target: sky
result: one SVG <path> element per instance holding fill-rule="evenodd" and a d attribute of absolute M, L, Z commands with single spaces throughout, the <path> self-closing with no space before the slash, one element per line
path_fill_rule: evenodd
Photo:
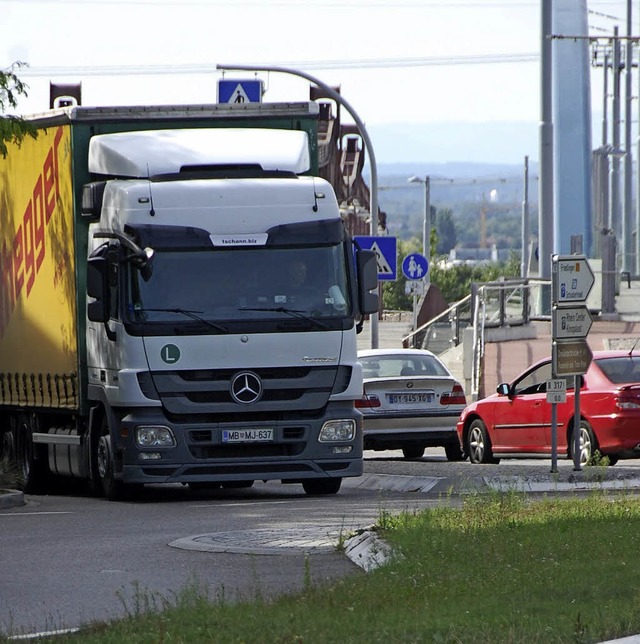
<path fill-rule="evenodd" d="M 337 86 L 368 128 L 411 127 L 424 133 L 445 123 L 537 123 L 540 118 L 540 0 L 0 0 L 0 69 L 19 59 L 31 66 L 19 73 L 29 86 L 29 97 L 19 103 L 20 113 L 39 112 L 48 108 L 50 80 L 68 83 L 82 81 L 83 105 L 205 103 L 217 101 L 217 83 L 223 74 L 215 69 L 217 64 L 272 65 L 300 69 L 331 86 Z M 594 36 L 612 34 L 614 24 L 625 30 L 626 0 L 589 0 L 589 27 Z M 267 89 L 263 101 L 308 101 L 309 82 L 283 73 L 260 73 Z M 593 75 L 594 110 L 600 110 L 602 82 Z M 639 31 L 640 0 L 634 0 L 633 23 Z M 252 73 L 226 71 L 226 78 L 252 78 Z M 576 0 L 554 0 L 570 4 Z"/>

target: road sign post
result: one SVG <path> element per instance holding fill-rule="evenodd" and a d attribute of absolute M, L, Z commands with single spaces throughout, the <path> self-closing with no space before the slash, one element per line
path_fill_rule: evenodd
<path fill-rule="evenodd" d="M 574 415 L 573 448 L 574 471 L 581 471 L 580 458 L 580 394 L 581 376 L 587 371 L 592 359 L 592 353 L 586 339 L 592 324 L 592 318 L 585 304 L 595 279 L 587 258 L 583 255 L 553 255 L 552 263 L 552 376 L 574 376 Z M 556 403 L 552 401 L 552 436 L 557 430 L 557 416 Z M 552 444 L 552 472 L 557 458 L 557 449 Z"/>
<path fill-rule="evenodd" d="M 551 473 L 558 473 L 557 464 L 557 404 L 566 402 L 566 379 L 555 379 L 546 381 L 547 402 L 552 404 L 552 430 L 551 434 L 552 450 L 552 458 Z"/>
<path fill-rule="evenodd" d="M 413 330 L 416 331 L 418 327 L 418 310 L 417 306 L 418 298 L 418 288 L 413 286 L 415 284 L 424 284 L 423 280 L 428 276 L 429 263 L 426 257 L 419 253 L 411 253 L 404 258 L 402 264 L 402 270 L 403 274 L 408 280 L 407 284 L 412 284 L 413 302 Z"/>

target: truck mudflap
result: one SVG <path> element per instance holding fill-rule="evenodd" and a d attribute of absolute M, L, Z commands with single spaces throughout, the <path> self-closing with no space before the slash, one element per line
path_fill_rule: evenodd
<path fill-rule="evenodd" d="M 350 403 L 341 402 L 327 406 L 328 413 L 318 418 L 265 420 L 237 423 L 169 423 L 160 410 L 142 410 L 128 415 L 120 421 L 117 436 L 112 435 L 115 447 L 116 477 L 124 483 L 140 484 L 179 483 L 199 484 L 220 482 L 258 480 L 280 480 L 284 482 L 300 482 L 311 479 L 357 477 L 363 474 L 363 451 L 362 416 Z"/>

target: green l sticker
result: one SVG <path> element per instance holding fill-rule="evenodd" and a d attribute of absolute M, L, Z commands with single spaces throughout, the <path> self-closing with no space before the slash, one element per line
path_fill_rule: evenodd
<path fill-rule="evenodd" d="M 161 357 L 164 362 L 170 364 L 176 363 L 180 358 L 180 350 L 177 345 L 171 344 L 167 344 L 162 347 L 161 352 Z"/>

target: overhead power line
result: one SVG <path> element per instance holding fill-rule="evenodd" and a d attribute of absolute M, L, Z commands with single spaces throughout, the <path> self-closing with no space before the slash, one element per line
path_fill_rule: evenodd
<path fill-rule="evenodd" d="M 513 54 L 491 54 L 439 57 L 387 58 L 352 60 L 316 61 L 306 61 L 279 63 L 268 63 L 269 66 L 290 66 L 301 70 L 310 69 L 359 69 L 399 67 L 417 67 L 513 63 L 534 62 L 539 60 L 539 53 L 517 53 Z M 215 64 L 196 63 L 192 64 L 131 65 L 37 66 L 23 67 L 20 72 L 20 77 L 88 76 L 137 75 L 202 74 L 216 71 Z M 259 65 L 264 66 L 265 62 L 261 61 Z"/>

